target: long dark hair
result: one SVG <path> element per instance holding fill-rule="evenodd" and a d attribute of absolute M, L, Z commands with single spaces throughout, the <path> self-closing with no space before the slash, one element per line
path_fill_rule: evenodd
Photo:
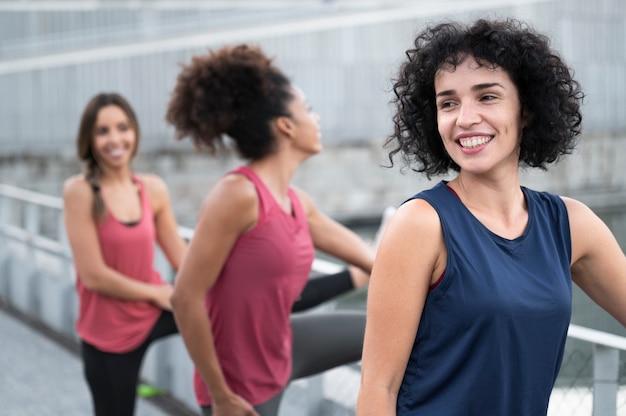
<path fill-rule="evenodd" d="M 133 157 L 136 153 L 138 148 L 140 136 L 140 129 L 136 115 L 133 109 L 127 100 L 117 93 L 99 93 L 90 100 L 83 111 L 81 118 L 76 142 L 77 148 L 77 155 L 79 159 L 83 164 L 85 178 L 94 191 L 94 204 L 93 211 L 95 220 L 99 220 L 103 218 L 105 211 L 104 202 L 100 193 L 100 177 L 102 172 L 99 166 L 98 161 L 94 147 L 94 142 L 95 126 L 99 112 L 102 108 L 113 105 L 119 107 L 127 116 L 136 137 L 136 143 L 132 155 Z"/>

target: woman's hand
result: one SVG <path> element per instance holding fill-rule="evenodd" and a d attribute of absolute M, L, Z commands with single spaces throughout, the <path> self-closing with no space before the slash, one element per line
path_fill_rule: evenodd
<path fill-rule="evenodd" d="M 167 282 L 163 284 L 154 286 L 154 292 L 152 302 L 154 304 L 160 308 L 168 311 L 172 310 L 171 300 L 171 296 L 173 292 L 173 286 Z"/>
<path fill-rule="evenodd" d="M 213 416 L 260 416 L 248 402 L 238 395 L 233 394 L 225 400 L 217 401 L 212 405 Z"/>

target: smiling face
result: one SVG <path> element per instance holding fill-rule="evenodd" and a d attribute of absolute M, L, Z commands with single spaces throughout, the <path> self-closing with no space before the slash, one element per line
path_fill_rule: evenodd
<path fill-rule="evenodd" d="M 137 142 L 135 130 L 126 113 L 119 107 L 115 105 L 107 105 L 99 110 L 93 132 L 93 149 L 100 166 L 103 168 L 116 169 L 127 167 L 135 153 Z"/>
<path fill-rule="evenodd" d="M 486 173 L 501 167 L 513 168 L 517 170 L 519 162 L 519 150 L 522 128 L 522 112 L 517 88 L 506 71 L 498 67 L 480 66 L 472 56 L 453 69 L 441 68 L 435 76 L 435 87 L 438 129 L 447 152 L 463 171 L 476 174 Z"/>

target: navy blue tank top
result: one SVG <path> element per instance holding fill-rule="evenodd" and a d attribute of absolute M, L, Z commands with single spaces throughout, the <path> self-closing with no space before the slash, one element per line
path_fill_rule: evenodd
<path fill-rule="evenodd" d="M 443 180 L 434 187 L 411 197 L 425 199 L 438 212 L 447 249 L 447 263 L 443 280 L 428 294 L 414 344 L 398 395 L 397 415 L 458 416 L 527 416 L 546 415 L 551 392 L 561 364 L 571 313 L 571 243 L 569 222 L 565 204 L 559 196 L 522 188 L 528 205 L 529 220 L 523 235 L 512 240 L 503 238 L 491 232 L 467 209 Z"/>

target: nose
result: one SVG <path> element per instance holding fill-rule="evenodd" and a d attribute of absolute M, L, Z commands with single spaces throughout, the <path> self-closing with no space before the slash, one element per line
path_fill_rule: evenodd
<path fill-rule="evenodd" d="M 109 141 L 115 143 L 122 141 L 124 134 L 123 132 L 116 129 L 111 129 L 108 136 Z"/>
<path fill-rule="evenodd" d="M 481 120 L 480 114 L 477 110 L 475 103 L 469 101 L 459 103 L 459 107 L 457 115 L 456 125 L 460 127 L 466 128 L 471 126 L 471 125 L 479 123 Z"/>

